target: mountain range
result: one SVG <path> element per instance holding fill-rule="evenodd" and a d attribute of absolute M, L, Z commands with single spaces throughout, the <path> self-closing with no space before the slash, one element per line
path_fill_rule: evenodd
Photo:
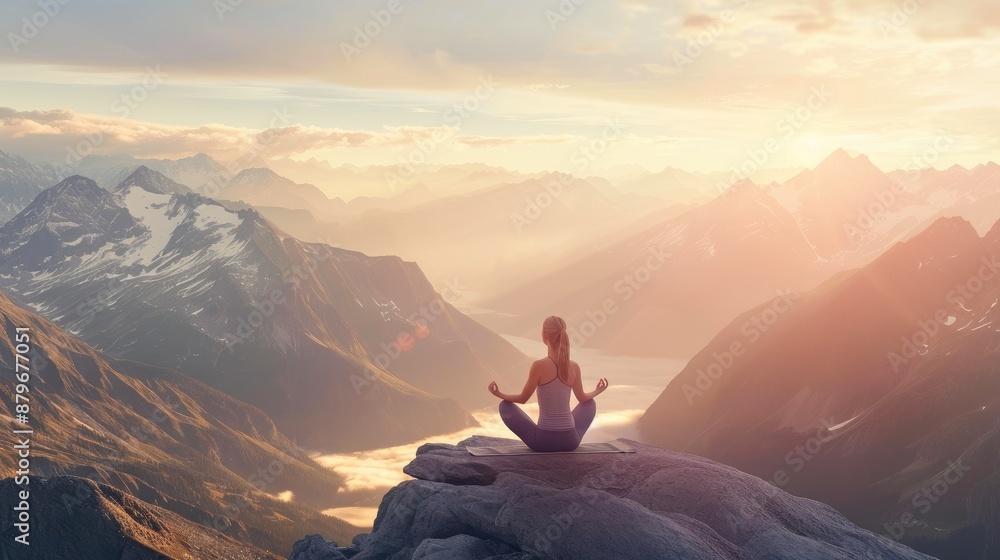
<path fill-rule="evenodd" d="M 1000 554 L 1000 487 L 997 482 L 1000 471 L 1000 383 L 996 307 L 1000 297 L 1000 225 L 981 238 L 970 223 L 960 218 L 941 218 L 917 236 L 896 245 L 861 270 L 835 276 L 816 289 L 798 295 L 783 313 L 775 313 L 766 303 L 737 317 L 693 358 L 638 421 L 644 441 L 718 460 L 769 480 L 791 492 L 830 503 L 856 522 L 943 558 L 992 558 Z M 745 325 L 769 321 L 767 332 L 748 332 Z"/>
<path fill-rule="evenodd" d="M 417 186 L 392 198 L 379 201 L 379 208 L 369 209 L 354 217 L 343 217 L 335 223 L 316 224 L 304 217 L 264 210 L 280 226 L 311 240 L 319 240 L 371 254 L 393 254 L 418 263 L 434 279 L 460 277 L 470 288 L 471 295 L 481 298 L 541 276 L 550 268 L 572 261 L 596 247 L 612 242 L 616 231 L 659 208 L 647 197 L 621 197 L 606 182 L 585 180 L 566 174 L 551 174 L 515 183 L 494 185 L 464 194 L 432 198 L 432 194 L 423 197 L 427 202 L 412 203 L 427 190 Z M 347 205 L 358 208 L 365 199 Z M 410 203 L 397 204 L 404 196 Z M 387 210 L 395 204 L 398 210 Z"/>
<path fill-rule="evenodd" d="M 549 313 L 565 317 L 578 343 L 628 355 L 687 357 L 699 349 L 742 308 L 776 298 L 789 291 L 814 285 L 831 273 L 799 229 L 793 216 L 758 186 L 746 180 L 731 187 L 723 196 L 639 231 L 601 251 L 582 255 L 572 264 L 549 273 L 543 279 L 515 289 L 483 305 L 512 313 L 514 317 L 506 327 L 527 333 Z"/>
<path fill-rule="evenodd" d="M 883 173 L 867 157 L 838 150 L 822 163 L 779 184 L 738 183 L 711 200 L 675 190 L 696 179 L 671 169 L 619 182 L 557 174 L 518 175 L 483 166 L 438 166 L 409 179 L 405 191 L 344 201 L 311 184 L 286 178 L 251 156 L 232 168 L 204 155 L 173 161 L 91 156 L 75 167 L 99 172 L 102 184 L 75 174 L 46 189 L 66 171 L 0 153 L 0 209 L 14 215 L 0 230 L 0 314 L 6 325 L 30 325 L 38 343 L 34 412 L 47 434 L 36 455 L 40 506 L 61 520 L 57 501 L 67 487 L 87 492 L 85 525 L 115 535 L 112 545 L 140 558 L 197 553 L 268 558 L 288 550 L 304 529 L 346 541 L 354 527 L 317 513 L 343 498 L 343 479 L 311 461 L 304 449 L 341 452 L 380 448 L 456 431 L 476 423 L 467 409 L 495 402 L 483 389 L 490 379 L 513 385 L 522 380 L 527 357 L 452 305 L 470 296 L 501 314 L 485 315 L 496 329 L 535 337 L 542 318 L 554 313 L 568 319 L 572 342 L 632 356 L 694 357 L 638 421 L 643 441 L 724 462 L 790 492 L 834 505 L 855 523 L 937 557 L 981 560 L 1000 554 L 998 350 L 995 310 L 1000 294 L 1000 165 Z M 371 182 L 385 169 L 344 167 L 332 172 Z M 260 485 L 259 466 L 277 464 L 285 474 Z M 445 545 L 422 533 L 414 544 L 426 553 Z M 88 532 L 69 529 L 68 540 L 87 544 Z M 365 539 L 350 554 L 382 549 Z M 11 367 L 9 332 L 0 364 Z M 436 291 L 422 270 L 440 280 Z M 670 205 L 662 185 L 681 203 Z"/>
<path fill-rule="evenodd" d="M 499 167 L 476 163 L 449 165 L 412 165 L 407 163 L 363 166 L 346 164 L 334 167 L 328 163 L 314 159 L 300 161 L 283 158 L 268 160 L 267 166 L 277 173 L 294 181 L 314 184 L 331 189 L 329 193 L 349 201 L 362 196 L 381 198 L 391 198 L 421 184 L 430 186 L 442 196 L 466 193 L 495 185 L 520 182 L 545 175 L 545 173 L 527 173 L 512 171 Z"/>
<path fill-rule="evenodd" d="M 552 312 L 572 318 L 578 342 L 622 354 L 691 357 L 740 312 L 762 302 L 773 303 L 780 293 L 810 289 L 833 274 L 866 265 L 893 245 L 923 231 L 937 218 L 957 214 L 968 218 L 983 232 L 1000 217 L 1000 166 L 991 163 L 968 170 L 957 167 L 942 171 L 930 169 L 884 173 L 866 157 L 837 150 L 813 169 L 804 170 L 783 183 L 774 182 L 754 188 L 750 181 L 739 182 L 709 202 L 671 207 L 645 216 L 607 239 L 621 239 L 582 251 L 573 262 L 550 265 L 545 275 L 509 285 L 507 290 L 478 303 L 481 307 L 503 310 L 508 316 L 488 320 L 491 327 L 508 332 L 533 333 L 536 323 Z M 669 169 L 643 178 L 646 182 L 660 176 L 665 187 L 684 175 Z M 661 251 L 663 262 L 645 263 L 653 247 Z"/>
<path fill-rule="evenodd" d="M 201 195 L 160 193 L 144 170 L 111 193 L 85 177 L 74 176 L 45 191 L 0 230 L 0 285 L 16 298 L 106 353 L 180 371 L 263 409 L 283 431 L 308 447 L 334 451 L 386 446 L 460 429 L 474 422 L 461 405 L 476 406 L 490 396 L 482 389 L 493 378 L 503 379 L 526 359 L 504 340 L 455 310 L 442 295 L 434 291 L 416 265 L 394 257 L 375 257 L 291 238 L 252 210 L 232 211 Z"/>
<path fill-rule="evenodd" d="M 137 158 L 126 155 L 89 155 L 70 165 L 62 166 L 63 178 L 73 175 L 79 175 L 91 178 L 99 185 L 108 190 L 113 190 L 139 167 L 144 166 L 165 176 L 176 182 L 208 196 L 212 196 L 235 175 L 244 168 L 237 162 L 222 162 L 204 153 L 174 160 L 155 158 Z"/>

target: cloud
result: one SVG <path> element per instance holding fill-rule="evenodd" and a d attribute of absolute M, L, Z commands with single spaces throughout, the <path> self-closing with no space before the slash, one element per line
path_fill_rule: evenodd
<path fill-rule="evenodd" d="M 372 527 L 378 511 L 378 507 L 339 507 L 327 509 L 322 511 L 323 514 L 335 517 L 347 522 L 357 527 L 364 528 Z"/>
<path fill-rule="evenodd" d="M 887 33 L 903 33 L 918 41 L 966 39 L 988 36 L 1000 29 L 1000 6 L 990 0 L 970 0 L 958 3 L 934 2 L 927 0 L 844 0 L 838 3 L 827 0 L 815 0 L 811 2 L 794 2 L 790 0 L 779 0 L 769 3 L 766 11 L 774 21 L 792 24 L 796 31 L 805 34 L 820 32 L 829 32 L 860 39 L 866 36 L 883 36 Z"/>
<path fill-rule="evenodd" d="M 85 9 L 70 3 L 17 54 L 0 48 L 0 81 L 6 103 L 19 108 L 71 107 L 77 114 L 18 114 L 2 122 L 0 149 L 59 160 L 74 146 L 84 146 L 97 121 L 107 124 L 96 154 L 130 150 L 136 155 L 174 157 L 202 151 L 234 158 L 253 148 L 267 157 L 316 156 L 343 163 L 384 163 L 438 133 L 447 137 L 431 159 L 438 163 L 465 161 L 489 152 L 492 164 L 547 169 L 545 158 L 569 159 L 574 139 L 598 132 L 603 119 L 624 117 L 638 137 L 684 139 L 675 145 L 624 140 L 604 165 L 639 161 L 650 168 L 693 164 L 704 170 L 745 160 L 745 152 L 773 133 L 774 122 L 803 103 L 812 87 L 829 87 L 835 98 L 801 130 L 815 136 L 856 139 L 859 131 L 872 135 L 851 146 L 871 154 L 888 148 L 867 142 L 894 123 L 903 122 L 917 135 L 950 120 L 960 130 L 977 130 L 996 114 L 995 103 L 984 94 L 1000 87 L 1000 6 L 991 0 L 952 3 L 893 0 L 687 0 L 671 3 L 636 0 L 582 3 L 553 30 L 545 15 L 557 3 L 530 0 L 472 3 L 450 0 L 402 1 L 403 10 L 376 26 L 371 15 L 387 8 L 384 0 L 346 2 L 263 0 L 242 3 L 220 19 L 208 1 L 182 0 L 163 5 L 152 19 L 140 4 L 123 0 L 95 0 Z M 135 115 L 144 121 L 118 120 L 92 116 L 133 83 L 144 68 L 159 65 L 169 76 Z M 449 108 L 475 91 L 483 76 L 493 76 L 498 88 L 458 130 L 441 126 Z M 304 117 L 301 125 L 288 123 L 265 129 L 254 118 L 276 104 L 289 106 Z M 31 14 L 28 3 L 0 4 L 0 17 L 13 22 Z M 991 157 L 980 148 L 995 132 L 968 142 L 966 164 Z M 360 51 L 348 59 L 341 49 L 345 43 Z"/>
<path fill-rule="evenodd" d="M 494 75 L 508 89 L 520 88 L 560 96 L 568 94 L 663 105 L 697 98 L 704 81 L 719 89 L 744 88 L 743 79 L 718 80 L 719 76 L 755 75 L 781 89 L 783 76 L 800 77 L 812 73 L 811 61 L 785 55 L 792 50 L 843 48 L 841 57 L 859 61 L 900 51 L 878 43 L 888 34 L 912 47 L 934 40 L 991 36 L 1000 26 L 1000 6 L 992 0 L 969 0 L 961 3 L 843 0 L 752 2 L 748 0 L 717 0 L 666 4 L 633 0 L 582 4 L 554 31 L 545 17 L 551 6 L 530 0 L 512 0 L 502 3 L 471 3 L 452 0 L 401 3 L 401 10 L 387 18 L 385 1 L 333 2 L 310 0 L 294 4 L 287 1 L 244 2 L 220 18 L 206 1 L 180 0 L 162 6 L 154 19 L 136 2 L 102 0 L 88 10 L 64 8 L 17 56 L 9 49 L 0 49 L 0 64 L 71 69 L 84 73 L 129 73 L 150 65 L 162 65 L 174 83 L 203 81 L 316 82 L 382 90 L 466 92 L 481 76 Z M 691 36 L 714 31 L 691 70 L 678 73 L 674 54 L 685 51 Z M 283 95 L 279 87 L 247 84 L 241 95 L 270 98 Z M 0 15 L 15 21 L 26 15 L 10 2 L 0 8 Z M 739 58 L 746 49 L 759 51 L 764 62 L 749 63 Z M 357 52 L 348 58 L 343 51 L 345 44 Z"/>
<path fill-rule="evenodd" d="M 456 442 L 474 435 L 482 435 L 509 438 L 513 436 L 503 423 L 495 409 L 486 410 L 478 411 L 473 414 L 481 426 L 467 429 L 453 434 L 435 436 L 424 440 L 405 445 L 357 453 L 336 454 L 314 457 L 319 464 L 334 471 L 344 477 L 344 488 L 346 492 L 390 488 L 409 478 L 401 469 L 412 460 L 421 444 L 445 441 Z M 526 413 L 533 417 L 537 417 L 537 404 L 531 403 L 522 406 Z"/>
<path fill-rule="evenodd" d="M 33 160 L 55 161 L 74 160 L 89 154 L 126 154 L 136 157 L 176 158 L 205 152 L 221 159 L 232 159 L 250 154 L 269 159 L 295 156 L 315 151 L 366 149 L 404 150 L 431 143 L 463 146 L 467 148 L 484 148 L 513 145 L 550 144 L 570 142 L 581 138 L 565 135 L 524 135 L 504 137 L 465 135 L 456 127 L 387 126 L 378 131 L 352 130 L 299 125 L 254 129 L 212 124 L 195 127 L 168 126 L 125 119 L 79 114 L 67 110 L 23 111 L 0 107 L 0 149 L 18 154 Z"/>
<path fill-rule="evenodd" d="M 708 27 L 713 24 L 717 25 L 720 23 L 718 19 L 708 14 L 700 13 L 695 13 L 687 16 L 681 26 L 683 28 L 688 29 L 692 28 L 697 29 Z"/>
<path fill-rule="evenodd" d="M 457 138 L 457 142 L 471 147 L 495 147 L 516 144 L 557 144 L 583 140 L 583 138 L 578 136 L 562 135 L 542 135 L 506 137 L 463 136 Z"/>

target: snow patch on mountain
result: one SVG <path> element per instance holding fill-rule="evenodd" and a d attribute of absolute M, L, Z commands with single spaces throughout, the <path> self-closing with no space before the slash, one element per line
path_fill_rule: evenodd
<path fill-rule="evenodd" d="M 153 193 L 141 188 L 130 188 L 122 192 L 122 200 L 132 216 L 142 223 L 148 231 L 148 236 L 142 243 L 138 243 L 133 264 L 149 264 L 159 255 L 169 242 L 176 227 L 176 216 L 171 215 L 171 196 Z"/>

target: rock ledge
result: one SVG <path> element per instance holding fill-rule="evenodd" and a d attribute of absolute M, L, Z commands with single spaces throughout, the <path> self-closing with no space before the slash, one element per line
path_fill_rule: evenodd
<path fill-rule="evenodd" d="M 352 547 L 332 547 L 324 554 L 294 556 L 291 560 L 454 560 L 523 560 L 531 558 L 647 560 L 657 558 L 712 560 L 728 559 L 811 560 L 924 560 L 932 558 L 856 526 L 828 505 L 788 494 L 756 477 L 700 457 L 669 451 L 625 439 L 638 453 L 629 454 L 474 457 L 464 447 L 513 444 L 513 440 L 476 436 L 455 444 L 428 444 L 420 447 L 414 460 L 403 471 L 417 479 L 399 484 L 384 497 L 371 534 L 357 536 Z"/>

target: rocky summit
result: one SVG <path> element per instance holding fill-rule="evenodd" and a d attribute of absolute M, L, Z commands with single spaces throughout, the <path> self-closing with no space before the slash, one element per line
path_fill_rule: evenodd
<path fill-rule="evenodd" d="M 443 560 L 447 559 L 506 560 L 537 558 L 568 559 L 686 559 L 891 560 L 932 558 L 856 526 L 824 503 L 790 495 L 756 477 L 704 458 L 627 441 L 637 450 L 635 454 L 551 455 L 476 457 L 469 454 L 466 447 L 516 444 L 513 440 L 476 436 L 457 444 L 424 444 L 403 471 L 415 478 L 392 489 L 382 501 L 372 533 L 356 537 L 351 546 L 339 546 L 313 534 L 297 544 L 290 560 Z"/>

